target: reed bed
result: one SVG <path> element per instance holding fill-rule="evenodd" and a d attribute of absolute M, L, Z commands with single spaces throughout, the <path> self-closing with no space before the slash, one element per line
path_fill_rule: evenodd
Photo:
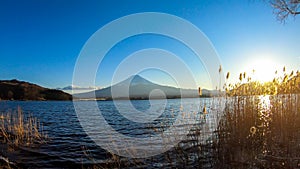
<path fill-rule="evenodd" d="M 226 97 L 226 107 L 222 118 L 216 132 L 218 138 L 215 143 L 214 155 L 217 161 L 215 167 L 234 168 L 300 168 L 300 97 L 299 92 L 300 88 L 300 72 L 287 74 L 283 68 L 284 73 L 283 77 L 274 78 L 273 82 L 262 83 L 249 80 L 243 83 L 243 79 L 247 78 L 243 75 L 240 76 L 241 83 L 231 89 L 227 90 L 227 95 L 231 97 Z"/>
<path fill-rule="evenodd" d="M 42 128 L 40 124 L 37 119 L 29 115 L 25 115 L 21 109 L 22 108 L 18 107 L 17 111 L 12 113 L 11 112 L 3 113 L 0 116 L 0 138 L 2 142 L 11 146 L 29 146 L 35 143 L 40 143 L 38 144 L 45 142 L 46 138 L 47 138 L 46 134 L 43 133 Z"/>

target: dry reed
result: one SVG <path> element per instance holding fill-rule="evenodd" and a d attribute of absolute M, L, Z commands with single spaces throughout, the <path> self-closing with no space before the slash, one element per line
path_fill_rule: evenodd
<path fill-rule="evenodd" d="M 24 114 L 20 107 L 18 107 L 17 111 L 14 113 L 6 112 L 8 113 L 2 113 L 2 115 L 0 115 L 0 139 L 1 137 L 3 143 L 6 143 L 12 146 L 30 146 L 31 144 L 38 143 L 44 143 L 47 137 L 43 132 L 41 128 L 40 124 L 37 119 L 29 115 L 28 116 L 24 115 Z"/>

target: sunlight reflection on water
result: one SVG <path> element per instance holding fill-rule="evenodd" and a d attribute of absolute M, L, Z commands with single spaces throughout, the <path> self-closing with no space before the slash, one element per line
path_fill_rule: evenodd
<path fill-rule="evenodd" d="M 258 126 L 260 129 L 262 133 L 262 137 L 263 135 L 266 139 L 266 136 L 270 130 L 270 124 L 272 120 L 271 116 L 272 114 L 271 110 L 271 106 L 270 95 L 262 95 L 257 98 L 259 99 L 258 106 L 259 120 L 261 124 Z M 265 140 L 264 139 L 263 144 L 262 153 L 265 154 L 267 154 L 267 141 Z"/>
<path fill-rule="evenodd" d="M 272 119 L 271 118 L 271 108 L 270 95 L 262 95 L 258 97 L 259 101 L 258 106 L 259 119 L 261 122 L 260 126 L 258 127 L 261 127 L 268 128 Z M 264 131 L 263 134 L 265 134 Z"/>

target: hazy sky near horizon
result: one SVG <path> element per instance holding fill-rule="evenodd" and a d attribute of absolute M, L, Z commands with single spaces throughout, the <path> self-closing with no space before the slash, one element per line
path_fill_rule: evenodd
<path fill-rule="evenodd" d="M 254 65 L 263 60 L 267 70 L 269 65 L 281 67 L 285 65 L 289 70 L 297 70 L 300 65 L 300 50 L 299 46 L 300 32 L 300 15 L 290 19 L 284 24 L 277 21 L 272 8 L 268 2 L 249 0 L 193 0 L 189 1 L 169 0 L 161 1 L 157 0 L 91 1 L 67 0 L 30 0 L 26 1 L 18 0 L 0 1 L 0 79 L 18 79 L 35 83 L 46 87 L 55 88 L 71 85 L 74 67 L 78 56 L 83 46 L 93 33 L 111 21 L 130 14 L 145 12 L 161 12 L 171 14 L 187 20 L 198 27 L 211 41 L 219 55 L 224 72 L 230 72 L 235 79 L 239 72 L 248 71 Z M 115 67 L 127 56 L 136 51 L 147 48 L 161 48 L 177 54 L 187 61 L 197 76 L 196 83 L 200 86 L 208 87 L 207 73 L 201 64 L 189 58 L 192 53 L 179 43 L 174 40 L 165 37 L 153 35 L 140 35 L 125 40 L 116 45 L 108 54 L 101 64 L 96 80 L 96 86 L 108 86 Z M 156 72 L 146 71 L 141 74 L 149 80 L 168 85 L 175 85 L 171 78 Z M 188 84 L 184 87 L 189 88 Z"/>

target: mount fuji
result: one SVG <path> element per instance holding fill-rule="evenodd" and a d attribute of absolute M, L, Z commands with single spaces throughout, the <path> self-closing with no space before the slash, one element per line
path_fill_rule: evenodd
<path fill-rule="evenodd" d="M 76 99 L 91 99 L 95 98 L 100 100 L 123 99 L 147 99 L 158 98 L 156 99 L 163 98 L 186 98 L 199 97 L 197 89 L 183 89 L 167 86 L 156 84 L 138 75 L 134 75 L 125 80 L 118 83 L 109 87 L 94 91 L 85 93 L 75 94 L 72 96 Z"/>

